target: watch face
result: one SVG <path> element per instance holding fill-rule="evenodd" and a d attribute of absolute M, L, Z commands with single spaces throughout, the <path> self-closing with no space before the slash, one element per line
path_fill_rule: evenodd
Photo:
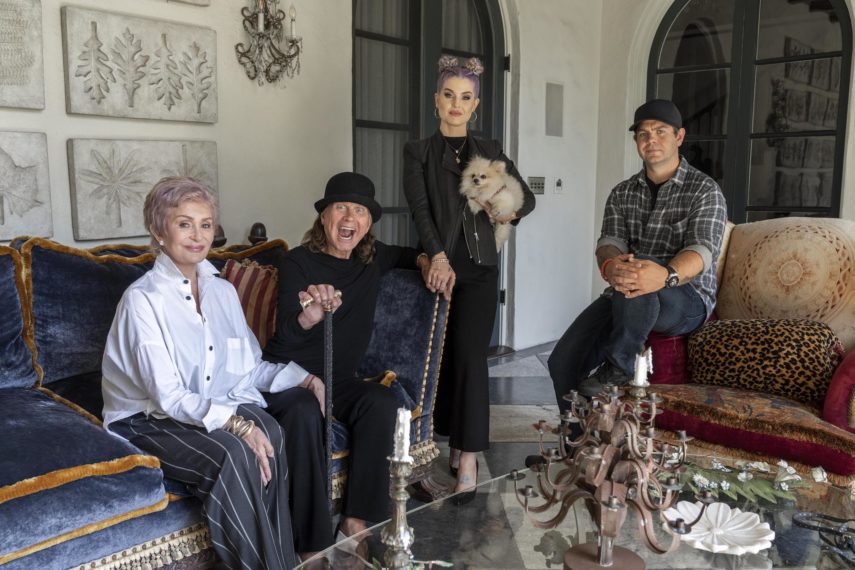
<path fill-rule="evenodd" d="M 679 282 L 679 280 L 678 276 L 669 276 L 666 281 L 666 287 L 668 288 L 672 288 L 677 286 Z"/>

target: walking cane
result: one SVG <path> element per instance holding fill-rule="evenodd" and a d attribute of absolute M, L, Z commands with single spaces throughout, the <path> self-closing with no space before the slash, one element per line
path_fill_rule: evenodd
<path fill-rule="evenodd" d="M 332 406 L 333 366 L 333 315 L 332 304 L 323 307 L 324 311 L 324 376 L 323 380 L 325 385 L 325 440 L 328 500 L 332 509 Z M 314 303 L 312 298 L 300 302 L 303 309 Z M 335 290 L 334 297 L 341 298 L 342 294 L 340 290 Z"/>
<path fill-rule="evenodd" d="M 324 372 L 325 394 L 325 442 L 327 467 L 327 490 L 328 500 L 332 508 L 332 411 L 333 345 L 333 314 L 331 305 L 324 307 Z"/>

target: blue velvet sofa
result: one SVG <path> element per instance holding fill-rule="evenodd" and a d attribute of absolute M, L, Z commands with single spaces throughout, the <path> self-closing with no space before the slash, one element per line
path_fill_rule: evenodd
<path fill-rule="evenodd" d="M 153 256 L 140 247 L 121 245 L 80 250 L 39 238 L 22 238 L 0 247 L 0 410 L 0 565 L 4 570 L 77 568 L 96 569 L 192 568 L 207 567 L 214 561 L 198 503 L 181 485 L 164 478 L 157 459 L 101 429 L 100 359 L 114 310 L 125 288 L 151 267 Z M 393 370 L 397 379 L 385 383 L 412 412 L 411 453 L 415 459 L 413 482 L 426 476 L 438 451 L 433 441 L 432 411 L 448 306 L 440 297 L 426 291 L 416 271 L 394 270 L 384 278 L 370 347 L 362 367 L 367 376 Z M 255 246 L 237 246 L 211 251 L 210 260 L 220 268 L 230 259 L 275 267 L 288 246 L 280 239 Z M 334 423 L 333 494 L 339 497 L 346 483 L 347 435 L 345 427 Z"/>

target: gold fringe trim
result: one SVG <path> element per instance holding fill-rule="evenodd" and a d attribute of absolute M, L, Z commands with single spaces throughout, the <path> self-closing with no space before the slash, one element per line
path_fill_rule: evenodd
<path fill-rule="evenodd" d="M 332 459 L 340 459 L 345 458 L 349 456 L 350 452 L 349 450 L 343 450 L 345 451 L 336 452 L 332 454 Z"/>
<path fill-rule="evenodd" d="M 8 255 L 13 259 L 15 285 L 22 314 L 22 325 L 21 336 L 26 346 L 31 354 L 31 359 L 34 369 L 37 373 L 37 384 L 38 382 L 38 371 L 35 367 L 36 363 L 36 349 L 34 337 L 34 332 L 32 324 L 32 313 L 26 281 L 26 266 L 23 258 L 20 252 L 13 248 L 5 246 L 0 246 L 0 255 Z"/>
<path fill-rule="evenodd" d="M 338 499 L 342 497 L 347 481 L 347 475 L 346 471 L 341 471 L 333 475 L 332 484 L 332 499 Z"/>
<path fill-rule="evenodd" d="M 431 462 L 440 455 L 440 452 L 433 440 L 427 440 L 410 447 L 410 455 L 413 457 L 414 461 L 413 467 L 417 467 Z"/>
<path fill-rule="evenodd" d="M 35 389 L 58 402 L 70 408 L 84 417 L 97 426 L 102 426 L 103 422 L 95 416 L 80 406 L 45 387 L 40 386 Z"/>
<path fill-rule="evenodd" d="M 53 489 L 71 482 L 88 477 L 110 475 L 125 472 L 137 467 L 160 468 L 159 460 L 155 456 L 135 454 L 105 462 L 78 466 L 57 470 L 41 475 L 22 480 L 16 483 L 0 488 L 0 504 L 18 498 L 49 489 Z"/>
<path fill-rule="evenodd" d="M 758 433 L 781 437 L 782 433 L 780 424 L 772 425 L 767 421 L 744 417 L 720 408 L 712 410 L 706 406 L 680 400 L 669 394 L 667 389 L 661 388 L 656 391 L 665 400 L 662 406 L 676 413 L 699 418 L 708 423 L 739 429 L 749 430 Z M 852 455 L 855 448 L 855 436 L 835 426 L 840 434 L 834 434 L 823 431 L 808 434 L 801 430 L 790 430 L 785 437 L 794 441 L 824 445 L 836 451 Z"/>
<path fill-rule="evenodd" d="M 51 538 L 47 540 L 6 555 L 0 556 L 0 565 L 48 548 L 69 540 L 90 534 L 131 519 L 162 510 L 168 505 L 168 500 L 165 496 L 163 499 L 152 505 L 109 518 L 99 522 L 93 523 L 69 532 Z"/>
<path fill-rule="evenodd" d="M 272 249 L 280 248 L 287 252 L 289 248 L 286 241 L 282 239 L 276 239 L 267 241 L 251 247 L 240 249 L 245 246 L 240 244 L 223 248 L 211 249 L 207 258 L 225 261 L 231 259 L 241 260 L 249 257 L 255 254 Z M 233 251 L 238 248 L 240 251 Z"/>
<path fill-rule="evenodd" d="M 76 570 L 151 570 L 164 567 L 198 554 L 211 546 L 208 528 L 203 522 L 169 534 L 145 543 L 139 544 L 101 559 L 78 566 Z"/>

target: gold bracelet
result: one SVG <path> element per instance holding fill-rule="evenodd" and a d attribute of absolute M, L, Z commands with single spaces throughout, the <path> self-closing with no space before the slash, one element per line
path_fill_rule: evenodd
<path fill-rule="evenodd" d="M 431 259 L 431 263 L 443 263 L 447 264 L 451 262 L 446 258 L 436 258 L 432 260 Z"/>
<path fill-rule="evenodd" d="M 245 439 L 254 429 L 255 425 L 253 420 L 244 420 L 242 424 L 238 429 L 236 435 L 242 439 Z"/>
<path fill-rule="evenodd" d="M 242 424 L 244 420 L 243 416 L 236 415 L 232 415 L 222 429 L 231 433 L 236 434 L 238 426 Z"/>

